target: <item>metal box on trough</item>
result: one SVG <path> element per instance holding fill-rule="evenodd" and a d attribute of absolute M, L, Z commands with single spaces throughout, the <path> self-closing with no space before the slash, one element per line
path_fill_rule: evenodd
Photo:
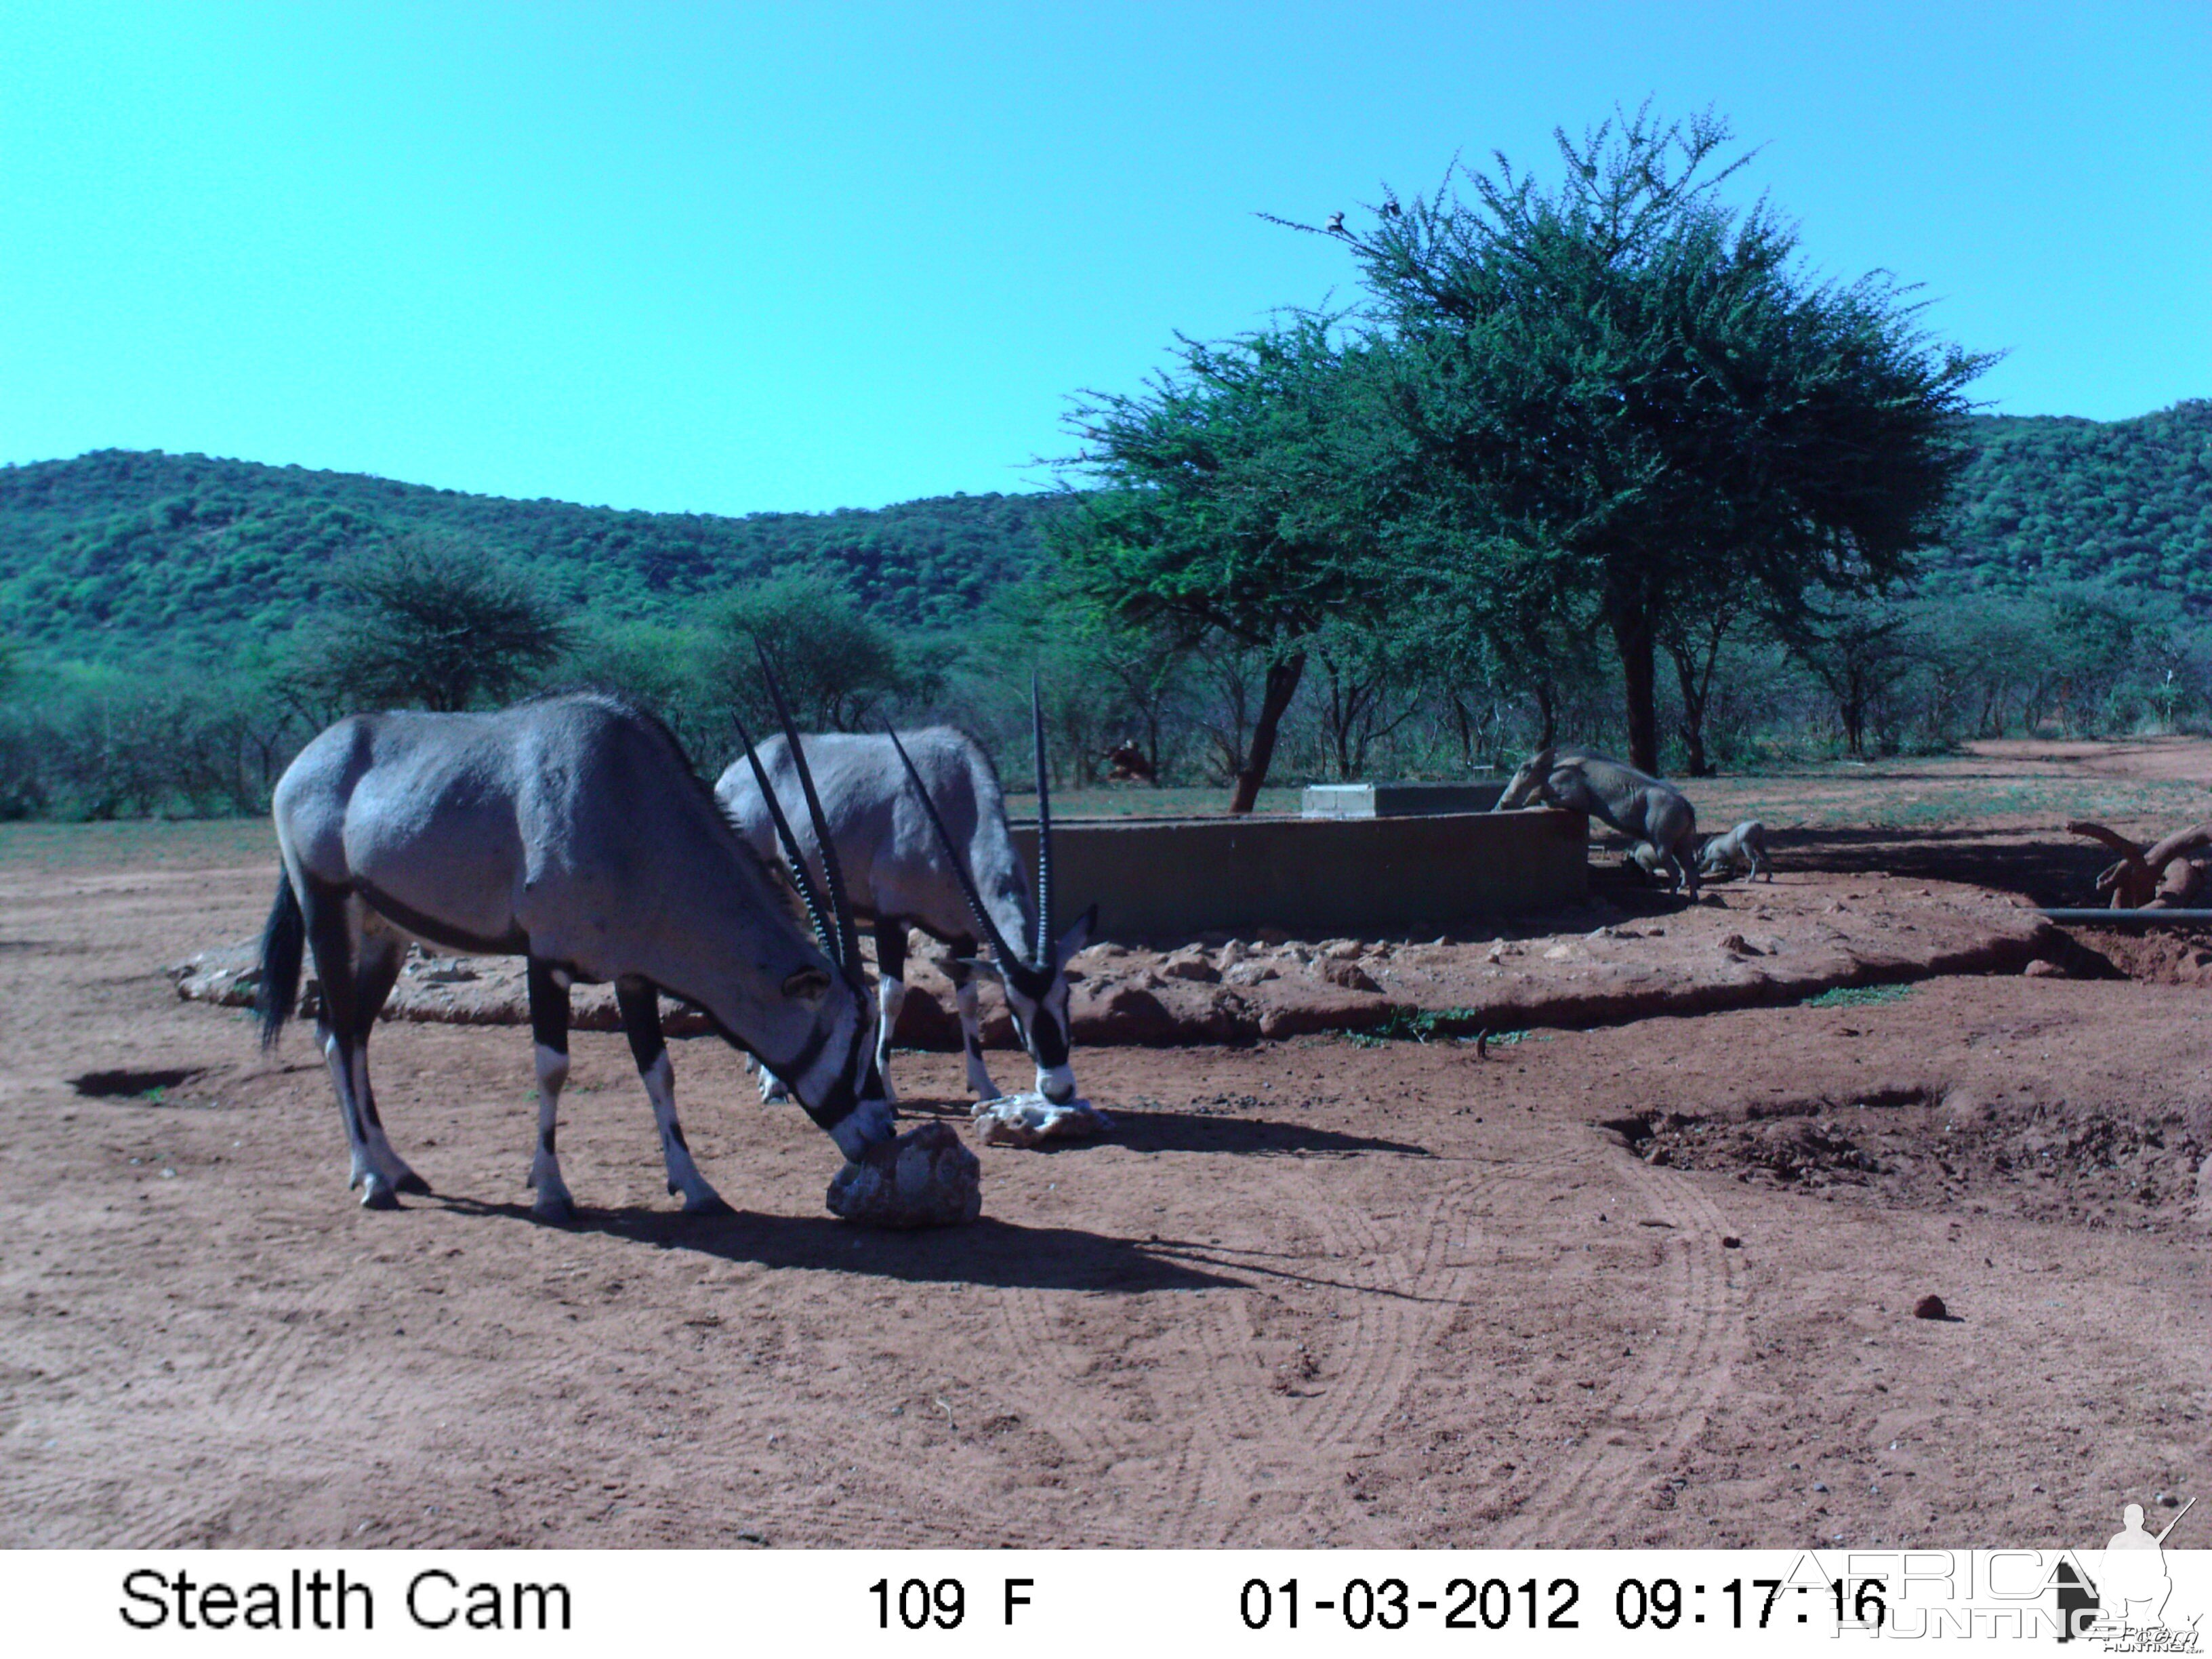
<path fill-rule="evenodd" d="M 1504 792 L 1503 782 L 1402 782 L 1383 781 L 1307 786 L 1302 793 L 1301 812 L 1305 818 L 1370 818 L 1490 811 Z"/>

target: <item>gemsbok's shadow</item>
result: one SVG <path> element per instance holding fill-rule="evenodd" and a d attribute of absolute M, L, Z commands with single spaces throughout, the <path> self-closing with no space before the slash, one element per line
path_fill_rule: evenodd
<path fill-rule="evenodd" d="M 528 1206 L 442 1196 L 425 1200 L 458 1214 L 514 1220 L 584 1234 L 596 1233 L 653 1248 L 689 1251 L 727 1261 L 852 1273 L 920 1283 L 960 1283 L 1000 1288 L 1079 1290 L 1131 1293 L 1246 1287 L 1249 1281 L 1208 1271 L 1179 1258 L 1180 1247 L 1148 1245 L 1072 1228 L 1030 1226 L 986 1217 L 963 1227 L 896 1231 L 857 1227 L 829 1216 L 796 1217 L 743 1212 L 713 1218 L 652 1208 L 580 1209 L 569 1224 L 548 1224 L 535 1217 Z"/>

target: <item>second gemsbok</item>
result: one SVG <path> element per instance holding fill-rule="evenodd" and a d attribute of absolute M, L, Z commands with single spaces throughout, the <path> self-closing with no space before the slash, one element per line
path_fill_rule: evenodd
<path fill-rule="evenodd" d="M 1039 853 L 1035 908 L 1008 828 L 1001 786 L 989 759 L 969 736 L 945 726 L 897 734 L 809 734 L 799 740 L 805 765 L 817 782 L 836 858 L 847 874 L 854 912 L 873 921 L 878 975 L 878 1065 L 889 1090 L 889 1046 L 905 993 L 904 973 L 909 930 L 918 929 L 948 947 L 970 1088 L 980 1101 L 1000 1096 L 983 1059 L 975 974 L 999 979 L 1017 1035 L 1036 1066 L 1036 1091 L 1057 1104 L 1074 1099 L 1066 964 L 1088 942 L 1097 920 L 1094 906 L 1063 933 L 1055 932 L 1052 901 L 1050 811 L 1042 719 L 1033 696 L 1039 811 Z M 716 793 L 764 855 L 775 850 L 769 806 L 748 758 L 740 757 L 719 779 Z M 762 744 L 757 755 L 778 797 L 793 799 L 797 776 L 790 744 L 779 737 Z M 803 847 L 809 868 L 821 866 L 817 843 Z M 976 957 L 982 943 L 991 945 L 991 959 Z M 763 1093 L 772 1092 L 776 1079 L 763 1076 Z"/>

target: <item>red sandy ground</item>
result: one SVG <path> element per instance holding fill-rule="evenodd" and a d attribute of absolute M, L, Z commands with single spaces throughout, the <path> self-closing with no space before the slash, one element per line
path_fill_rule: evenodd
<path fill-rule="evenodd" d="M 2197 942 L 2082 935 L 2068 977 L 1937 976 L 1887 1000 L 1645 1018 L 1493 1048 L 1299 1035 L 1237 1046 L 1091 1048 L 1078 1054 L 1085 1089 L 1122 1124 L 1112 1140 L 1046 1154 L 984 1149 L 985 1221 L 927 1237 L 857 1233 L 822 1208 L 836 1153 L 794 1109 L 758 1106 L 732 1053 L 708 1040 L 677 1048 L 691 1144 L 740 1216 L 690 1222 L 665 1197 L 649 1114 L 619 1036 L 580 1034 L 562 1152 L 586 1219 L 573 1231 L 534 1224 L 521 1185 L 532 1135 L 527 1036 L 514 1028 L 387 1024 L 374 1042 L 380 1099 L 397 1143 L 439 1191 L 393 1215 L 353 1206 L 328 1082 L 299 1032 L 265 1063 L 241 1013 L 179 1000 L 161 966 L 256 927 L 274 875 L 249 838 L 189 826 L 114 842 L 130 855 L 0 863 L 0 1542 L 18 1545 L 869 1545 L 2081 1544 L 2108 1534 L 2118 1504 L 2201 1487 L 2208 1468 L 2208 1202 L 2197 1188 L 2212 1139 L 2212 1054 Z M 1682 925 L 1762 939 L 1756 909 L 1816 917 L 1881 869 L 1919 884 L 1960 874 L 2050 902 L 2100 856 L 2006 816 L 1875 834 L 1773 811 L 1796 783 L 1735 779 L 1697 793 L 1717 828 L 1745 806 L 1784 821 L 1783 878 Z M 2119 755 L 1990 754 L 1972 764 L 2087 788 L 2113 772 L 2202 796 L 2203 746 L 2150 745 L 2138 773 Z M 964 1115 L 954 1057 L 910 1053 L 897 1062 L 911 1111 Z M 1607 885 L 1627 927 L 1674 927 L 1662 901 Z M 1954 1318 L 1911 1316 L 1932 1292 Z"/>

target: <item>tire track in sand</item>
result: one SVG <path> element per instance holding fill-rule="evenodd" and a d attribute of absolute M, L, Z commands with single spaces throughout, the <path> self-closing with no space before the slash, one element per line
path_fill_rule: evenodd
<path fill-rule="evenodd" d="M 1668 1224 L 1649 1298 L 1656 1334 L 1638 1340 L 1637 1364 L 1604 1399 L 1602 1413 L 1577 1443 L 1552 1465 L 1543 1482 L 1487 1541 L 1503 1547 L 1589 1547 L 1607 1542 L 1611 1521 L 1632 1510 L 1638 1493 L 1702 1435 L 1746 1340 L 1746 1288 L 1741 1256 L 1719 1244 L 1728 1225 L 1723 1213 L 1698 1183 L 1681 1175 L 1616 1152 L 1610 1171 L 1642 1200 L 1650 1218 Z M 1625 1444 L 1608 1444 L 1619 1430 Z"/>

